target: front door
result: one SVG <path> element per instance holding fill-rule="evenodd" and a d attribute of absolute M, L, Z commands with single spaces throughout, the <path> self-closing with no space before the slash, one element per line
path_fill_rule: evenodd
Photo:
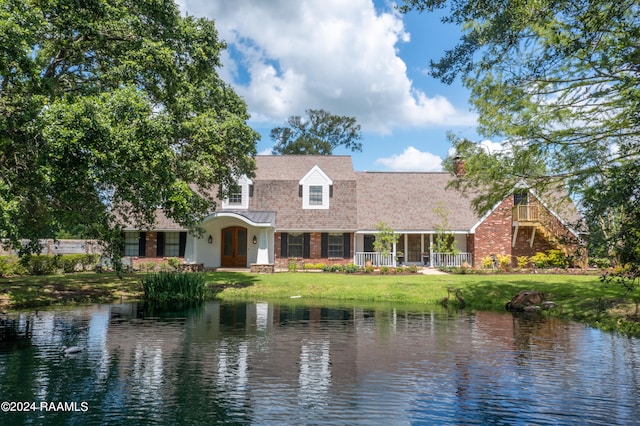
<path fill-rule="evenodd" d="M 247 267 L 247 229 L 242 227 L 233 227 L 229 227 L 222 230 L 222 246 L 221 267 Z"/>

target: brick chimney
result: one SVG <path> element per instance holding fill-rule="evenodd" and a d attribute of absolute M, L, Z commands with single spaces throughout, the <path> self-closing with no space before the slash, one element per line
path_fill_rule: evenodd
<path fill-rule="evenodd" d="M 456 176 L 457 177 L 461 177 L 465 175 L 465 162 L 463 158 L 458 156 L 454 158 L 453 165 L 453 170 Z"/>

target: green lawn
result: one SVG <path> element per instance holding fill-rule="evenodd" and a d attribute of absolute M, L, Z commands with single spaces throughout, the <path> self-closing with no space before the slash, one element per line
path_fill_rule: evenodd
<path fill-rule="evenodd" d="M 207 272 L 207 280 L 212 297 L 227 300 L 287 300 L 339 302 L 349 301 L 372 302 L 397 302 L 435 306 L 448 294 L 447 288 L 460 289 L 468 310 L 483 310 L 504 311 L 505 303 L 521 290 L 536 290 L 545 293 L 558 304 L 558 308 L 545 314 L 583 322 L 607 330 L 614 330 L 640 337 L 640 325 L 628 317 L 635 305 L 622 298 L 622 291 L 618 286 L 601 284 L 598 275 L 525 274 L 467 275 L 425 275 L 419 274 L 397 275 L 368 275 L 302 272 L 267 274 L 254 274 L 234 272 Z M 116 301 L 142 297 L 141 274 L 127 274 L 120 278 L 114 274 L 84 273 L 52 276 L 0 278 L 0 300 L 3 310 L 67 303 L 88 303 Z M 456 308 L 455 303 L 449 303 L 449 308 Z"/>

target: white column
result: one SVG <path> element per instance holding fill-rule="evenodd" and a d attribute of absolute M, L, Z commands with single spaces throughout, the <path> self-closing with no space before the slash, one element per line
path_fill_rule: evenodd
<path fill-rule="evenodd" d="M 258 244 L 257 258 L 256 263 L 259 264 L 269 264 L 269 252 L 268 245 L 267 230 L 266 228 L 262 228 L 259 233 Z"/>

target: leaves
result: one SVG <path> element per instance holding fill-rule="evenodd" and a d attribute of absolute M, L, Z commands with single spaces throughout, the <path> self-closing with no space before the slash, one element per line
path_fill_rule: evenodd
<path fill-rule="evenodd" d="M 360 126 L 353 117 L 333 115 L 323 109 L 317 110 L 311 109 L 306 111 L 309 117 L 307 121 L 299 116 L 292 116 L 287 121 L 288 127 L 279 127 L 272 129 L 270 136 L 275 143 L 273 152 L 278 154 L 331 155 L 337 147 L 342 146 L 353 151 L 362 151 L 362 144 L 356 141 L 361 140 Z"/>
<path fill-rule="evenodd" d="M 213 21 L 181 16 L 174 1 L 93 0 L 80 2 L 73 0 L 46 1 L 6 0 L 0 6 L 0 208 L 0 237 L 16 242 L 20 238 L 39 238 L 53 236 L 60 230 L 84 225 L 87 233 L 98 238 L 113 235 L 111 231 L 129 221 L 141 227 L 152 226 L 158 206 L 183 226 L 195 227 L 201 217 L 215 207 L 212 187 L 233 182 L 238 175 L 252 175 L 255 165 L 253 159 L 258 134 L 245 124 L 249 116 L 243 101 L 216 73 L 224 43 L 219 41 Z"/>

